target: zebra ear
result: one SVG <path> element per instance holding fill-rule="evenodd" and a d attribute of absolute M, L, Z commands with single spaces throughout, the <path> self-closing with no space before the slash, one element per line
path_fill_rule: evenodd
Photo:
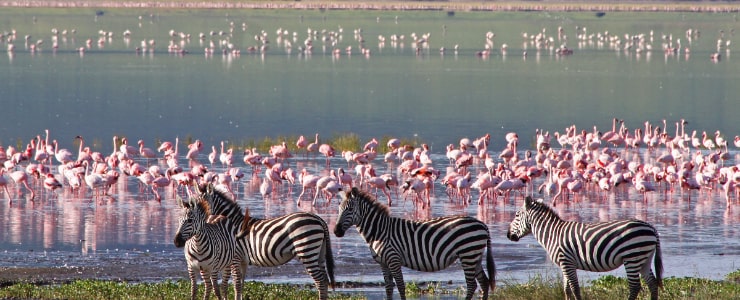
<path fill-rule="evenodd" d="M 348 196 L 346 191 L 340 190 L 341 191 L 337 194 L 342 198 L 340 199 L 344 200 L 348 199 Z"/>
<path fill-rule="evenodd" d="M 528 208 L 529 208 L 536 204 L 536 203 L 531 196 L 527 196 L 525 199 L 525 207 Z"/>

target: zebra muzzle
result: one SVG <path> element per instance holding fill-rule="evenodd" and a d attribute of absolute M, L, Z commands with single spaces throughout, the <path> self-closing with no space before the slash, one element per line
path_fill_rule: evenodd
<path fill-rule="evenodd" d="M 176 235 L 174 239 L 174 244 L 177 248 L 181 248 L 185 246 L 185 244 L 186 240 L 182 239 L 183 238 L 179 235 Z"/>
<path fill-rule="evenodd" d="M 334 232 L 335 236 L 340 238 L 344 236 L 345 232 L 345 230 L 340 227 L 342 226 L 336 226 Z"/>
<path fill-rule="evenodd" d="M 517 242 L 519 240 L 519 236 L 515 234 L 510 233 L 512 232 L 507 232 L 507 238 L 512 241 Z"/>

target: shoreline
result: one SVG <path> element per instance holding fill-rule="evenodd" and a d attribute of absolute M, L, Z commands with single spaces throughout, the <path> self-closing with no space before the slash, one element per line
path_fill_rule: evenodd
<path fill-rule="evenodd" d="M 559 12 L 662 12 L 731 13 L 740 11 L 740 3 L 692 2 L 688 3 L 664 2 L 658 1 L 646 3 L 642 2 L 601 3 L 597 2 L 573 2 L 569 3 L 547 2 L 498 2 L 492 3 L 470 2 L 404 1 L 378 1 L 374 2 L 350 1 L 252 1 L 245 2 L 233 1 L 192 1 L 188 0 L 178 1 L 42 1 L 31 0 L 27 1 L 0 1 L 0 7 L 31 8 L 120 8 L 143 9 L 282 9 L 305 10 L 371 10 L 404 11 L 453 11 L 512 12 L 548 11 Z"/>

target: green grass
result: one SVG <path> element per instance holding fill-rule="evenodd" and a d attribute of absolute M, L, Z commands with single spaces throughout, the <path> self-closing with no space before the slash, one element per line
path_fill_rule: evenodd
<path fill-rule="evenodd" d="M 185 299 L 189 297 L 190 283 L 184 280 L 153 283 L 134 283 L 93 280 L 79 280 L 68 283 L 49 285 L 39 285 L 25 282 L 12 284 L 0 289 L 0 299 L 10 298 L 35 299 L 126 299 L 130 300 L 141 299 Z M 670 277 L 664 279 L 664 287 L 660 293 L 660 299 L 740 299 L 740 286 L 736 282 L 740 269 L 728 275 L 726 280 L 713 280 L 698 278 L 682 278 Z M 530 300 L 549 299 L 564 299 L 560 277 L 545 278 L 537 276 L 522 284 L 514 284 L 499 282 L 496 290 L 488 299 Z M 245 299 L 314 299 L 318 297 L 317 293 L 311 285 L 266 284 L 257 282 L 246 282 L 244 288 Z M 629 293 L 626 278 L 607 275 L 594 280 L 582 289 L 583 299 L 626 299 Z M 407 282 L 407 297 L 413 298 L 425 295 L 457 295 L 463 299 L 466 290 L 463 286 L 452 287 L 433 282 Z M 330 299 L 365 299 L 361 292 L 353 293 L 330 292 Z M 650 299 L 645 285 L 637 299 Z M 200 283 L 198 299 L 202 298 L 203 287 Z"/>

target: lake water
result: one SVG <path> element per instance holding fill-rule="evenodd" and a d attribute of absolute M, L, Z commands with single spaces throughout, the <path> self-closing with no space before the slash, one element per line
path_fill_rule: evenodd
<path fill-rule="evenodd" d="M 504 133 L 518 132 L 521 152 L 534 148 L 535 129 L 561 132 L 574 123 L 579 129 L 609 131 L 613 117 L 622 118 L 629 129 L 642 128 L 645 120 L 660 127 L 665 119 L 671 135 L 676 121 L 687 119 L 687 134 L 720 131 L 730 142 L 730 160 L 725 164 L 738 164 L 738 153 L 731 144 L 738 131 L 740 69 L 731 52 L 736 16 L 732 14 L 649 13 L 610 13 L 600 19 L 592 13 L 503 13 L 457 12 L 453 17 L 443 12 L 396 12 L 224 10 L 109 10 L 97 17 L 94 10 L 8 9 L 0 12 L 0 32 L 4 31 L 3 49 L 7 49 L 9 32 L 16 31 L 13 51 L 0 61 L 1 103 L 0 145 L 21 147 L 48 128 L 61 148 L 76 149 L 75 136 L 82 135 L 94 151 L 110 153 L 113 134 L 143 141 L 154 149 L 162 141 L 201 139 L 205 145 L 202 162 L 211 146 L 225 140 L 228 146 L 270 137 L 358 134 L 363 142 L 371 138 L 398 137 L 430 144 L 436 169 L 446 168 L 445 146 L 465 137 L 474 138 L 491 133 L 490 153 L 496 158 L 506 144 Z M 139 193 L 137 178 L 121 178 L 110 200 L 94 201 L 88 189 L 75 194 L 67 190 L 51 198 L 36 186 L 37 198 L 31 203 L 11 189 L 11 201 L 5 195 L 0 202 L 0 266 L 99 264 L 109 260 L 146 257 L 169 267 L 185 269 L 181 251 L 171 244 L 179 212 L 169 189 L 161 204 L 149 193 Z M 696 276 L 718 279 L 740 267 L 739 209 L 726 209 L 719 190 L 691 195 L 651 193 L 644 203 L 640 193 L 627 188 L 604 199 L 588 192 L 581 201 L 558 207 L 563 218 L 589 222 L 635 217 L 654 223 L 661 234 L 666 276 Z M 431 210 L 419 210 L 408 201 L 392 206 L 394 216 L 425 218 L 451 214 L 476 215 L 490 225 L 499 278 L 518 282 L 539 274 L 559 275 L 532 237 L 513 244 L 504 235 L 521 197 L 486 205 L 461 206 L 450 201 L 437 181 Z M 343 239 L 332 239 L 340 280 L 377 282 L 383 279 L 361 237 L 352 231 Z M 277 200 L 263 200 L 257 191 L 261 174 L 238 182 L 237 199 L 256 216 L 275 216 L 308 208 L 294 205 L 301 188 Z M 407 280 L 451 280 L 462 283 L 461 270 L 455 267 L 445 272 L 430 274 L 406 271 Z M 323 158 L 298 156 L 289 163 L 296 171 L 307 167 L 312 173 L 327 172 Z M 312 209 L 334 227 L 337 202 Z M 554 48 L 538 49 L 529 37 L 543 32 Z M 254 38 L 264 32 L 270 41 L 267 50 L 250 53 L 248 47 L 263 45 Z M 274 281 L 308 282 L 308 276 L 264 277 Z M 428 35 L 428 44 L 416 51 L 411 36 Z M 625 50 L 626 36 L 644 38 L 644 43 Z M 380 157 L 374 163 L 379 173 L 393 172 Z M 557 55 L 555 49 L 564 44 L 575 52 L 571 55 Z M 311 30 L 313 51 L 300 53 Z M 231 43 L 241 55 L 224 55 L 221 50 Z M 188 51 L 185 55 L 167 52 L 170 43 Z M 664 54 L 662 43 L 679 48 L 676 54 Z M 144 42 L 149 50 L 153 39 L 155 51 L 135 52 Z M 334 158 L 331 167 L 346 166 L 345 160 Z M 490 55 L 476 55 L 490 43 Z M 496 34 L 489 43 L 485 38 L 488 31 Z M 651 161 L 644 149 L 637 156 Z M 275 33 L 279 28 L 288 33 L 281 38 Z M 212 41 L 214 54 L 204 54 Z M 634 50 L 650 43 L 652 50 Z M 719 60 L 709 59 L 712 53 L 722 54 Z M 587 34 L 586 41 L 578 39 L 578 32 Z M 238 156 L 237 165 L 249 171 Z M 393 44 L 391 36 L 405 36 Z M 369 49 L 370 55 L 360 53 L 360 47 Z M 347 271 L 346 265 L 364 266 Z M 331 35 L 336 34 L 336 46 L 332 46 Z M 589 278 L 602 274 L 582 273 Z M 597 36 L 610 36 L 600 43 Z M 622 269 L 612 273 L 624 277 Z"/>

